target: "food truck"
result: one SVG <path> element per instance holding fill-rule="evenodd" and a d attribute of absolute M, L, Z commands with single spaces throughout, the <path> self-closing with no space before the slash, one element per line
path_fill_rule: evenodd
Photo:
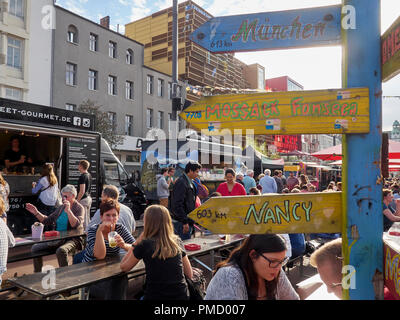
<path fill-rule="evenodd" d="M 238 171 L 243 164 L 242 161 L 247 160 L 246 156 L 242 155 L 242 149 L 236 146 L 201 140 L 188 137 L 182 140 L 173 139 L 163 140 L 148 140 L 142 142 L 141 163 L 142 170 L 141 183 L 147 199 L 149 203 L 158 203 L 157 190 L 157 177 L 163 167 L 175 167 L 175 179 L 181 176 L 188 161 L 192 160 L 197 161 L 202 165 L 199 175 L 200 180 L 208 189 L 210 194 L 216 190 L 220 183 L 225 182 L 224 173 L 226 168 L 232 168 Z"/>
<path fill-rule="evenodd" d="M 114 184 L 122 191 L 130 183 L 128 175 L 122 165 L 112 152 L 108 145 L 99 133 L 95 132 L 95 116 L 82 113 L 6 99 L 0 99 L 0 169 L 10 188 L 9 201 L 8 224 L 14 235 L 31 234 L 31 225 L 35 222 L 35 218 L 25 208 L 26 203 L 36 204 L 38 195 L 32 194 L 32 183 L 39 181 L 42 166 L 47 163 L 53 164 L 60 189 L 67 184 L 77 185 L 80 174 L 78 164 L 80 160 L 87 160 L 90 164 L 89 172 L 92 177 L 92 181 L 90 193 L 93 200 L 91 208 L 91 217 L 97 209 L 101 191 L 104 184 Z M 5 165 L 5 158 L 11 148 L 10 142 L 16 138 L 19 140 L 19 148 L 26 158 L 26 163 L 7 169 Z"/>

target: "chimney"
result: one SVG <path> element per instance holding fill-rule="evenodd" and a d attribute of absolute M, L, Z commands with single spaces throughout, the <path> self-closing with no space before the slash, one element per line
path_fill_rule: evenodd
<path fill-rule="evenodd" d="M 109 29 L 110 25 L 110 16 L 107 16 L 101 19 L 100 20 L 100 25 L 108 29 Z"/>

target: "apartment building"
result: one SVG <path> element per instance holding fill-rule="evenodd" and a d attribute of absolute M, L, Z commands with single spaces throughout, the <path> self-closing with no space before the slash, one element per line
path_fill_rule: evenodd
<path fill-rule="evenodd" d="M 254 88 L 264 89 L 265 68 L 250 67 L 236 58 L 233 53 L 219 54 L 213 54 L 189 40 L 189 35 L 213 16 L 191 0 L 178 4 L 178 67 L 179 79 L 183 81 L 187 80 L 192 85 L 241 89 Z M 127 37 L 134 39 L 144 44 L 144 65 L 170 75 L 172 71 L 172 7 L 152 14 L 152 15 L 125 25 L 125 32 Z M 191 101 L 195 101 L 199 98 L 189 92 L 187 98 Z"/>

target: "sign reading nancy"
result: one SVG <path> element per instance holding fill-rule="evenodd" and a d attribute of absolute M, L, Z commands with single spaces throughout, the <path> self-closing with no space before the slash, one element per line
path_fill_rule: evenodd
<path fill-rule="evenodd" d="M 0 120 L 3 119 L 31 122 L 58 127 L 65 127 L 83 130 L 94 131 L 95 125 L 95 119 L 94 115 L 87 114 L 65 110 L 63 109 L 49 107 L 12 100 L 4 99 L 0 98 Z"/>
<path fill-rule="evenodd" d="M 249 51 L 303 47 L 324 46 L 329 45 L 340 44 L 341 40 L 341 31 L 340 27 L 341 13 L 341 5 L 330 6 L 306 9 L 259 13 L 244 15 L 228 16 L 213 18 L 208 21 L 190 35 L 191 40 L 208 50 L 215 53 L 243 51 Z"/>
<path fill-rule="evenodd" d="M 223 129 L 242 129 L 253 129 L 255 134 L 298 134 L 369 133 L 369 88 L 352 88 L 350 89 L 281 92 L 232 95 L 223 95 L 206 97 L 183 111 L 180 116 L 193 127 L 208 135 L 220 135 Z"/>
<path fill-rule="evenodd" d="M 283 195 L 273 194 L 258 196 L 228 197 L 213 197 L 207 201 L 190 213 L 189 217 L 202 226 L 214 233 L 241 234 L 284 233 L 313 233 L 317 232 L 326 233 L 334 233 L 341 232 L 341 192 L 322 193 L 315 193 L 287 194 Z"/>

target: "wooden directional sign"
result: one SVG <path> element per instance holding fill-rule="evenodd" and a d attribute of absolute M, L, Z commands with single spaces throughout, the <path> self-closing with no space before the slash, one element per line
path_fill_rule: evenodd
<path fill-rule="evenodd" d="M 384 34 L 381 39 L 382 66 L 382 81 L 385 82 L 389 80 L 395 76 L 400 73 L 400 16 Z"/>
<path fill-rule="evenodd" d="M 298 194 L 250 196 L 232 197 L 215 197 L 210 199 L 190 213 L 189 217 L 202 226 L 215 233 L 238 234 L 286 233 L 313 233 L 317 232 L 326 233 L 336 233 L 341 232 L 341 192 L 322 192 L 320 193 L 304 193 Z"/>
<path fill-rule="evenodd" d="M 212 135 L 220 135 L 222 129 L 253 129 L 255 134 L 280 134 L 289 135 L 304 134 L 369 133 L 369 88 L 352 88 L 350 89 L 305 91 L 282 92 L 212 96 L 204 98 L 180 113 L 181 117 L 197 130 L 201 130 L 203 134 Z"/>
<path fill-rule="evenodd" d="M 226 16 L 213 18 L 208 21 L 190 35 L 190 39 L 207 50 L 214 53 L 245 51 L 253 51 L 262 50 L 320 46 L 340 44 L 341 40 L 341 5 L 321 7 L 316 8 L 252 14 L 244 15 Z"/>

